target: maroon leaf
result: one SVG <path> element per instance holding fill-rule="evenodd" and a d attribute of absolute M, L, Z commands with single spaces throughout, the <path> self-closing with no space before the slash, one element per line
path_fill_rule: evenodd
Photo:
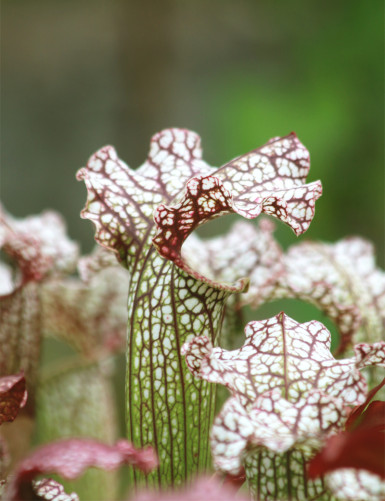
<path fill-rule="evenodd" d="M 233 487 L 236 489 L 240 489 L 243 484 L 245 483 L 246 479 L 246 474 L 244 469 L 242 469 L 240 473 L 237 475 L 233 475 L 229 473 L 226 474 L 224 480 L 224 485 L 228 485 Z"/>
<path fill-rule="evenodd" d="M 385 411 L 385 402 L 370 402 L 378 391 L 385 385 L 385 377 L 384 380 L 369 392 L 364 403 L 353 408 L 349 414 L 345 427 L 347 431 L 353 429 L 358 425 L 372 426 L 375 422 L 381 424 L 381 416 L 384 421 Z"/>
<path fill-rule="evenodd" d="M 376 484 L 377 481 L 360 473 L 363 469 L 385 480 L 385 402 L 375 401 L 369 403 L 376 393 L 385 383 L 385 378 L 377 387 L 370 391 L 364 403 L 353 408 L 345 425 L 347 430 L 329 438 L 322 449 L 309 463 L 308 468 L 309 476 L 313 478 L 334 472 L 331 478 L 331 485 L 340 485 L 339 474 L 344 478 L 346 468 L 353 468 L 352 472 L 348 474 L 345 484 L 349 484 L 349 479 L 352 475 L 351 482 L 358 482 L 363 489 L 369 489 L 371 484 Z M 373 499 L 377 499 L 373 494 Z"/>
<path fill-rule="evenodd" d="M 2 377 L 0 377 L 0 425 L 4 422 L 9 421 L 13 421 L 16 417 L 20 408 L 21 408 L 25 405 L 27 398 L 26 384 L 23 371 L 18 374 Z"/>
<path fill-rule="evenodd" d="M 344 468 L 353 468 L 358 470 L 365 469 L 385 479 L 385 436 L 383 432 L 378 430 L 364 427 L 350 432 L 343 432 L 329 438 L 324 447 L 309 463 L 308 472 L 310 478 L 315 478 L 332 471 Z"/>
<path fill-rule="evenodd" d="M 365 411 L 361 414 L 360 419 L 356 420 L 355 427 L 366 428 L 375 429 L 379 431 L 385 431 L 385 402 L 381 401 L 372 401 L 368 406 Z"/>
<path fill-rule="evenodd" d="M 90 439 L 69 439 L 50 443 L 40 447 L 33 452 L 18 465 L 12 477 L 8 491 L 8 501 L 21 501 L 29 499 L 22 496 L 27 492 L 31 492 L 31 483 L 36 476 L 56 473 L 69 481 L 80 476 L 87 468 L 94 467 L 106 470 L 113 470 L 125 464 L 131 465 L 147 473 L 157 466 L 157 461 L 151 448 L 136 450 L 127 440 L 121 440 L 112 446 Z"/>

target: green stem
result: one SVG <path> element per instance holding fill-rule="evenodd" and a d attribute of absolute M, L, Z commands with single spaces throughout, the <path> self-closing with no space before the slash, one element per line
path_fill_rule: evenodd
<path fill-rule="evenodd" d="M 156 449 L 160 464 L 159 469 L 148 476 L 145 482 L 147 485 L 163 487 L 182 484 L 197 471 L 206 469 L 209 465 L 209 434 L 214 412 L 215 390 L 213 385 L 193 377 L 179 351 L 188 336 L 207 335 L 215 344 L 222 322 L 224 302 L 229 295 L 228 291 L 215 289 L 189 276 L 172 262 L 163 259 L 152 246 L 144 258 L 137 261 L 132 270 L 128 299 L 129 331 L 126 380 L 128 437 L 138 448 L 150 444 Z M 134 472 L 136 485 L 144 483 L 144 474 Z"/>
<path fill-rule="evenodd" d="M 309 480 L 306 473 L 306 464 L 312 454 L 293 449 L 284 453 L 278 454 L 265 448 L 261 448 L 257 451 L 251 451 L 246 455 L 244 463 L 248 483 L 253 500 L 258 501 L 273 501 L 278 500 L 301 501 L 308 500 L 337 501 L 335 497 L 331 495 L 326 487 L 322 478 L 313 480 Z"/>

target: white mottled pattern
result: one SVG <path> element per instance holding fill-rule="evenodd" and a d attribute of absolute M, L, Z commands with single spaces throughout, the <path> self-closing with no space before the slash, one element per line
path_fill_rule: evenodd
<path fill-rule="evenodd" d="M 380 478 L 379 476 L 364 470 L 358 470 L 350 468 L 334 470 L 332 473 L 326 474 L 325 479 L 330 490 L 340 499 L 346 501 L 382 501 L 385 497 L 385 481 Z"/>
<path fill-rule="evenodd" d="M 276 282 L 271 298 L 294 297 L 313 303 L 325 312 L 336 324 L 341 335 L 341 341 L 338 353 L 342 353 L 349 347 L 352 342 L 373 342 L 384 338 L 385 326 L 385 273 L 376 267 L 373 247 L 369 242 L 357 237 L 350 237 L 333 244 L 306 242 L 292 246 L 283 257 L 284 271 Z M 259 297 L 250 295 L 248 299 L 251 304 L 258 307 Z"/>
<path fill-rule="evenodd" d="M 336 360 L 330 353 L 330 332 L 319 322 L 315 321 L 299 324 L 282 313 L 268 320 L 251 322 L 245 327 L 246 341 L 240 349 L 229 351 L 213 346 L 206 337 L 197 337 L 186 342 L 182 348 L 188 367 L 196 377 L 227 386 L 232 395 L 214 421 L 211 437 L 211 444 L 214 463 L 217 468 L 233 474 L 238 474 L 247 454 L 258 453 L 262 448 L 280 455 L 293 450 L 309 454 L 321 446 L 323 439 L 341 429 L 346 419 L 345 409 L 346 405 L 358 405 L 365 401 L 367 390 L 366 380 L 358 370 L 375 365 L 385 368 L 385 341 L 370 345 L 362 343 L 356 346 L 356 355 L 352 358 Z"/>
<path fill-rule="evenodd" d="M 86 167 L 78 171 L 78 179 L 84 180 L 88 191 L 87 204 L 81 215 L 96 225 L 96 239 L 100 244 L 113 250 L 130 272 L 128 313 L 129 321 L 127 387 L 129 398 L 127 411 L 129 436 L 138 444 L 154 444 L 158 450 L 161 465 L 154 482 L 178 484 L 199 465 L 205 468 L 209 454 L 205 444 L 212 412 L 212 392 L 207 382 L 194 379 L 180 357 L 180 347 L 191 333 L 206 335 L 216 344 L 223 317 L 224 302 L 231 293 L 247 290 L 248 278 L 227 276 L 223 282 L 206 275 L 204 267 L 192 267 L 182 256 L 181 249 L 185 240 L 197 226 L 220 215 L 235 212 L 247 218 L 255 218 L 263 211 L 288 223 L 297 234 L 306 230 L 313 216 L 315 202 L 321 194 L 320 182 L 304 185 L 309 167 L 309 154 L 294 134 L 272 140 L 268 144 L 217 169 L 210 167 L 203 161 L 199 138 L 195 133 L 182 129 L 168 129 L 153 136 L 147 161 L 135 172 L 120 160 L 112 147 L 105 147 L 92 156 Z M 257 248 L 262 256 L 264 245 Z M 262 283 L 270 281 L 261 277 Z M 266 267 L 268 261 L 261 259 Z"/>

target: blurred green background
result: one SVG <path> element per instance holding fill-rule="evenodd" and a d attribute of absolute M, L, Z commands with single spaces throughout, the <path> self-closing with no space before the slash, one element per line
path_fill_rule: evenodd
<path fill-rule="evenodd" d="M 271 137 L 295 131 L 311 152 L 312 164 L 309 180 L 322 179 L 325 193 L 318 203 L 314 221 L 305 237 L 333 241 L 346 235 L 359 234 L 373 241 L 378 251 L 378 262 L 384 266 L 384 21 L 382 0 L 336 2 L 224 0 L 47 1 L 2 0 L 2 99 L 1 198 L 7 209 L 19 217 L 50 207 L 62 213 L 67 221 L 70 235 L 81 242 L 85 252 L 93 246 L 93 232 L 91 224 L 78 218 L 86 196 L 84 185 L 75 181 L 75 173 L 95 150 L 108 143 L 116 147 L 120 156 L 133 168 L 145 160 L 151 135 L 160 129 L 172 126 L 191 128 L 201 134 L 206 161 L 217 166 L 264 143 Z M 285 246 L 297 240 L 289 229 L 279 228 L 279 237 Z M 220 221 L 215 221 L 216 229 L 221 232 Z"/>

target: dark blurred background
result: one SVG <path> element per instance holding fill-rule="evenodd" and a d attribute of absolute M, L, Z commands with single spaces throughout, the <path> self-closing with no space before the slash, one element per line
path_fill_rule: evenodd
<path fill-rule="evenodd" d="M 62 213 L 67 221 L 70 235 L 83 243 L 83 251 L 89 251 L 94 243 L 92 225 L 78 217 L 86 198 L 85 186 L 75 181 L 75 173 L 95 150 L 108 143 L 113 144 L 122 158 L 134 168 L 144 161 L 151 135 L 160 129 L 172 126 L 191 128 L 201 134 L 206 161 L 217 166 L 264 143 L 271 137 L 295 131 L 312 154 L 312 167 L 309 180 L 322 179 L 325 193 L 318 203 L 316 217 L 305 237 L 334 241 L 348 234 L 359 234 L 373 241 L 377 247 L 379 264 L 384 265 L 384 21 L 382 0 L 362 0 L 310 2 L 306 1 L 198 0 L 56 1 L 2 0 L 2 34 L 1 109 L 2 149 L 1 198 L 7 209 L 18 218 L 50 207 Z M 279 227 L 278 235 L 285 246 L 297 240 L 289 229 Z M 221 222 L 215 221 L 216 229 L 221 232 Z"/>

